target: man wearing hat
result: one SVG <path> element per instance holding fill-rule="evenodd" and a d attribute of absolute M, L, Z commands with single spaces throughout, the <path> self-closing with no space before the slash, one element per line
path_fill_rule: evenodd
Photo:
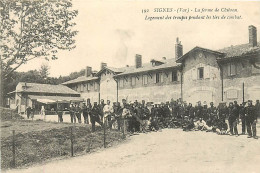
<path fill-rule="evenodd" d="M 237 107 L 234 106 L 232 101 L 231 103 L 230 101 L 228 109 L 229 111 L 229 116 L 228 120 L 229 122 L 230 134 L 231 136 L 234 135 L 234 132 L 236 136 L 238 136 L 237 123 L 239 117 L 237 115 Z"/>
<path fill-rule="evenodd" d="M 210 107 L 208 109 L 208 114 L 211 118 L 212 117 L 216 118 L 217 116 L 217 112 L 216 107 L 215 107 L 213 102 L 210 102 Z"/>
<path fill-rule="evenodd" d="M 97 102 L 94 102 L 94 106 L 92 107 L 90 115 L 90 119 L 92 126 L 92 132 L 96 131 L 95 130 L 95 124 L 96 122 L 100 124 L 102 126 L 103 124 L 100 119 L 100 115 L 98 114 L 100 114 L 100 110 L 98 104 L 97 106 Z"/>
<path fill-rule="evenodd" d="M 58 104 L 57 102 L 57 110 L 58 118 L 58 122 L 61 122 L 62 124 L 63 120 L 63 116 L 62 118 L 63 112 L 63 110 L 61 104 Z"/>
<path fill-rule="evenodd" d="M 111 115 L 114 111 L 112 106 L 110 104 L 110 100 L 107 100 L 107 104 L 104 106 L 103 111 L 104 116 L 103 117 L 103 122 L 106 126 L 108 123 L 110 128 L 112 127 L 112 124 L 110 124 L 111 119 Z"/>
<path fill-rule="evenodd" d="M 248 138 L 252 138 L 252 137 L 256 139 L 258 138 L 256 134 L 256 129 L 257 117 L 255 108 L 252 104 L 252 102 L 250 99 L 248 102 L 248 106 L 246 108 L 246 112 L 245 117 L 246 115 L 247 130 L 248 134 Z M 252 133 L 253 130 L 253 135 Z"/>
<path fill-rule="evenodd" d="M 226 102 L 221 102 L 220 104 L 219 102 L 218 109 L 218 118 L 223 121 L 224 124 L 226 118 L 228 114 L 228 110 L 226 104 Z"/>
<path fill-rule="evenodd" d="M 246 128 L 246 123 L 245 112 L 245 108 L 246 102 L 242 102 L 244 103 L 240 105 L 239 113 L 242 124 L 242 131 L 241 135 L 245 135 L 245 131 L 246 129 L 245 126 Z"/>
<path fill-rule="evenodd" d="M 79 103 L 78 103 L 75 108 L 75 114 L 78 120 L 78 123 L 81 123 L 81 113 L 82 111 L 80 107 Z"/>
<path fill-rule="evenodd" d="M 259 100 L 256 100 L 256 104 L 255 105 L 257 117 L 260 117 L 260 105 Z"/>
<path fill-rule="evenodd" d="M 198 100 L 197 105 L 195 108 L 195 117 L 200 118 L 202 118 L 202 113 L 203 107 L 201 105 L 201 101 L 199 101 Z"/>
<path fill-rule="evenodd" d="M 202 114 L 202 118 L 206 121 L 209 117 L 208 110 L 207 103 L 205 100 L 203 103 Z"/>
<path fill-rule="evenodd" d="M 71 119 L 71 123 L 75 122 L 74 123 L 76 122 L 75 112 L 75 108 L 73 104 L 74 103 L 71 103 L 69 109 Z"/>
<path fill-rule="evenodd" d="M 84 119 L 84 123 L 87 124 L 89 124 L 88 118 L 92 108 L 92 107 L 89 97 L 87 100 L 87 106 L 86 103 L 83 103 L 82 110 Z"/>

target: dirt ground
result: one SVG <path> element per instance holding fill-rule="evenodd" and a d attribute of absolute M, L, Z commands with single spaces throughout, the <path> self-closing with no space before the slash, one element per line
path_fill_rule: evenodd
<path fill-rule="evenodd" d="M 47 173 L 51 172 L 64 173 L 74 172 L 72 173 L 95 172 L 111 172 L 115 173 L 128 172 L 164 172 L 199 173 L 213 173 L 217 172 L 221 173 L 226 172 L 234 173 L 238 172 L 249 173 L 258 173 L 260 169 L 260 139 L 248 139 L 245 135 L 237 137 L 225 135 L 221 136 L 210 132 L 198 131 L 184 132 L 180 129 L 163 129 L 162 132 L 154 132 L 146 134 L 142 134 L 131 136 L 128 142 L 106 149 L 101 150 L 97 152 L 86 155 L 63 160 L 59 160 L 35 166 L 25 169 L 10 170 L 5 172 L 12 173 Z M 258 132 L 260 132 L 260 125 L 258 122 Z"/>
<path fill-rule="evenodd" d="M 50 161 L 53 159 L 59 159 L 63 158 L 70 157 L 71 151 L 71 127 L 72 131 L 73 145 L 74 155 L 80 155 L 93 152 L 102 148 L 104 144 L 103 139 L 103 130 L 100 126 L 96 128 L 96 132 L 91 133 L 91 125 L 82 124 L 60 123 L 39 121 L 19 120 L 10 120 L 1 122 L 1 169 L 7 169 L 13 166 L 12 157 L 12 147 L 13 141 L 12 130 L 15 130 L 15 143 L 16 167 L 20 167 L 29 166 L 33 165 L 37 163 L 46 163 L 46 161 Z M 106 134 L 106 144 L 108 147 L 114 145 L 119 142 L 123 141 L 123 136 L 121 132 L 114 130 L 108 130 Z"/>

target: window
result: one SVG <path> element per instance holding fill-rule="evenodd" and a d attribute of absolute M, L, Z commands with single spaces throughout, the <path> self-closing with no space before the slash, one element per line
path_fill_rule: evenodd
<path fill-rule="evenodd" d="M 147 75 L 143 75 L 143 85 L 147 85 L 148 83 L 148 79 Z"/>
<path fill-rule="evenodd" d="M 203 79 L 204 77 L 204 69 L 205 68 L 201 67 L 199 68 L 198 69 L 198 79 Z"/>
<path fill-rule="evenodd" d="M 119 87 L 122 88 L 123 88 L 124 83 L 124 79 L 119 79 Z"/>
<path fill-rule="evenodd" d="M 136 77 L 131 77 L 131 85 L 134 86 L 136 85 Z"/>
<path fill-rule="evenodd" d="M 173 71 L 172 74 L 172 81 L 178 81 L 177 71 Z"/>
<path fill-rule="evenodd" d="M 87 91 L 90 91 L 90 84 L 88 82 L 86 85 L 87 87 Z"/>
<path fill-rule="evenodd" d="M 236 64 L 234 63 L 229 63 L 228 66 L 228 76 L 232 76 L 237 74 L 236 71 Z"/>

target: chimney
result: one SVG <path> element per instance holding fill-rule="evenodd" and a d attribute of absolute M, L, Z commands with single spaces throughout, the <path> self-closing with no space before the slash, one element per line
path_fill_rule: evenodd
<path fill-rule="evenodd" d="M 251 47 L 253 47 L 257 46 L 257 30 L 255 26 L 251 25 L 248 27 L 249 31 L 249 43 Z"/>
<path fill-rule="evenodd" d="M 101 70 L 106 67 L 107 67 L 107 63 L 101 62 Z"/>
<path fill-rule="evenodd" d="M 183 46 L 181 45 L 181 41 L 180 43 L 178 36 L 176 39 L 175 50 L 175 58 L 176 60 L 180 58 L 183 54 Z"/>
<path fill-rule="evenodd" d="M 85 72 L 85 76 L 87 77 L 91 76 L 92 72 L 92 67 L 88 66 L 87 65 Z"/>
<path fill-rule="evenodd" d="M 93 72 L 92 70 L 92 77 L 94 77 L 97 73 L 98 72 L 94 70 Z"/>
<path fill-rule="evenodd" d="M 141 68 L 142 66 L 142 55 L 136 54 L 135 59 L 135 64 L 136 68 Z"/>

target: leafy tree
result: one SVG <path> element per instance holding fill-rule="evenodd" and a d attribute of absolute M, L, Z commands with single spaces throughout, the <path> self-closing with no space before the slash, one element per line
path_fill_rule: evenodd
<path fill-rule="evenodd" d="M 74 38 L 77 33 L 78 32 L 72 29 L 75 24 L 73 20 L 78 14 L 78 10 L 73 10 L 71 0 L 38 0 L 34 1 L 30 0 L 0 0 L 0 38 L 1 42 L 0 47 L 0 54 L 1 58 L 0 65 L 1 84 L 19 67 L 29 61 L 36 58 L 45 58 L 46 60 L 53 59 L 51 60 L 57 59 L 58 50 L 70 50 L 76 47 Z M 3 91 L 2 84 L 0 90 Z"/>
<path fill-rule="evenodd" d="M 42 64 L 39 71 L 41 78 L 46 79 L 48 77 L 49 73 L 49 71 L 50 67 L 46 64 Z"/>

